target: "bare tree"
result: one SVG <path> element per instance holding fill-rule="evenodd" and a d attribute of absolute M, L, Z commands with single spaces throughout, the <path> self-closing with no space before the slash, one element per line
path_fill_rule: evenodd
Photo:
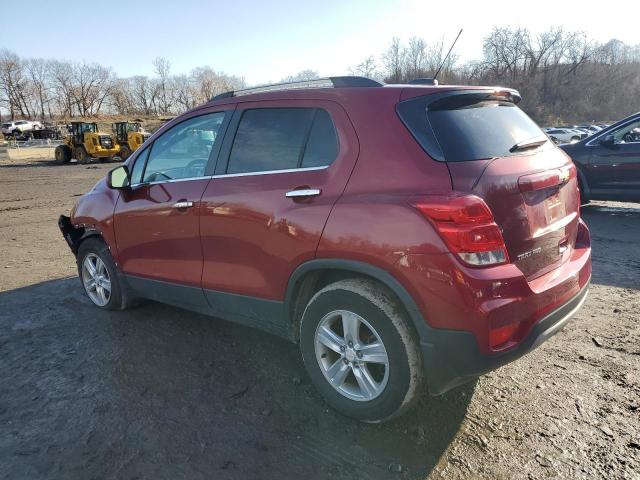
<path fill-rule="evenodd" d="M 393 37 L 389 46 L 382 56 L 382 60 L 385 71 L 385 81 L 392 83 L 399 83 L 403 81 L 405 60 L 406 51 L 402 46 L 398 37 Z"/>
<path fill-rule="evenodd" d="M 378 76 L 377 67 L 374 56 L 371 55 L 366 58 L 360 63 L 356 66 L 350 69 L 352 75 L 356 75 L 361 76 L 373 78 Z"/>
<path fill-rule="evenodd" d="M 26 91 L 28 86 L 28 82 L 21 59 L 16 54 L 3 49 L 0 53 L 0 87 L 4 93 L 5 101 L 8 105 L 12 120 L 17 112 L 24 117 L 29 117 L 31 113 L 27 99 Z"/>
<path fill-rule="evenodd" d="M 25 65 L 27 73 L 28 73 L 33 92 L 37 105 L 36 110 L 40 115 L 41 120 L 45 122 L 45 106 L 51 116 L 51 112 L 49 102 L 49 64 L 46 60 L 39 58 L 34 58 L 26 61 Z"/>
<path fill-rule="evenodd" d="M 423 76 L 426 64 L 427 52 L 426 53 L 427 45 L 424 39 L 417 37 L 412 37 L 409 41 L 408 47 L 405 52 L 405 75 L 407 80 L 409 80 Z"/>
<path fill-rule="evenodd" d="M 159 86 L 154 82 L 145 76 L 135 76 L 130 79 L 131 85 L 131 91 L 132 101 L 136 112 L 147 115 L 159 113 L 156 107 L 159 94 Z"/>
<path fill-rule="evenodd" d="M 302 70 L 296 74 L 286 77 L 281 80 L 283 82 L 291 82 L 306 81 L 318 79 L 319 75 L 317 71 L 311 70 Z"/>
<path fill-rule="evenodd" d="M 155 68 L 155 72 L 159 78 L 159 93 L 158 98 L 159 110 L 161 114 L 167 114 L 171 111 L 172 101 L 169 85 L 170 77 L 170 63 L 165 57 L 158 57 L 152 62 Z"/>

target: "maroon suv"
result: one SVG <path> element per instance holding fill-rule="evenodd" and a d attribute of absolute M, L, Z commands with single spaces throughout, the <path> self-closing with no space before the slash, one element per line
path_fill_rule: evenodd
<path fill-rule="evenodd" d="M 420 85 L 385 85 L 360 77 L 334 77 L 324 80 L 226 93 L 162 126 L 124 165 L 114 169 L 77 203 L 70 217 L 61 216 L 59 226 L 76 257 L 83 288 L 94 304 L 102 309 L 124 309 L 144 297 L 262 329 L 298 343 L 311 380 L 330 404 L 342 413 L 367 421 L 381 421 L 401 414 L 424 389 L 436 395 L 524 355 L 559 330 L 585 301 L 591 274 L 589 231 L 580 217 L 576 167 L 517 106 L 519 92 L 505 88 Z"/>

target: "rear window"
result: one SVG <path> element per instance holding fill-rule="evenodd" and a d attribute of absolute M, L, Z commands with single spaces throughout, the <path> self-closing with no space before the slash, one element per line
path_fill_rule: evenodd
<path fill-rule="evenodd" d="M 499 100 L 477 101 L 478 95 L 453 95 L 432 103 L 423 97 L 400 103 L 398 113 L 413 135 L 430 156 L 440 161 L 467 161 L 514 155 L 510 151 L 516 144 L 545 135 L 540 128 L 521 110 L 514 103 Z"/>

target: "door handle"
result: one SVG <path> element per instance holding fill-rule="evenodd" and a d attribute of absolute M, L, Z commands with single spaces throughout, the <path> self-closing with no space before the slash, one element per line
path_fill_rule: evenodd
<path fill-rule="evenodd" d="M 180 209 L 188 208 L 193 207 L 193 202 L 191 201 L 177 201 L 173 206 L 173 208 Z"/>
<path fill-rule="evenodd" d="M 308 188 L 310 189 L 298 189 L 287 192 L 286 195 L 287 198 L 295 198 L 306 197 L 317 196 L 321 194 L 321 189 L 314 189 Z"/>

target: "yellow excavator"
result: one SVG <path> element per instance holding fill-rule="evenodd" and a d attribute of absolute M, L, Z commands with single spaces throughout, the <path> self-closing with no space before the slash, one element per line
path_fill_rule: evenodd
<path fill-rule="evenodd" d="M 145 132 L 140 123 L 136 122 L 116 122 L 113 124 L 113 128 L 115 139 L 120 148 L 119 156 L 124 161 L 138 148 L 139 148 L 150 135 L 149 133 Z"/>
<path fill-rule="evenodd" d="M 71 123 L 71 133 L 63 138 L 63 144 L 55 148 L 55 157 L 58 162 L 63 163 L 68 163 L 73 157 L 81 164 L 89 163 L 95 159 L 99 159 L 101 162 L 110 161 L 112 157 L 118 154 L 120 149 L 119 145 L 115 142 L 111 134 L 107 133 L 99 132 L 97 123 L 76 121 Z"/>

